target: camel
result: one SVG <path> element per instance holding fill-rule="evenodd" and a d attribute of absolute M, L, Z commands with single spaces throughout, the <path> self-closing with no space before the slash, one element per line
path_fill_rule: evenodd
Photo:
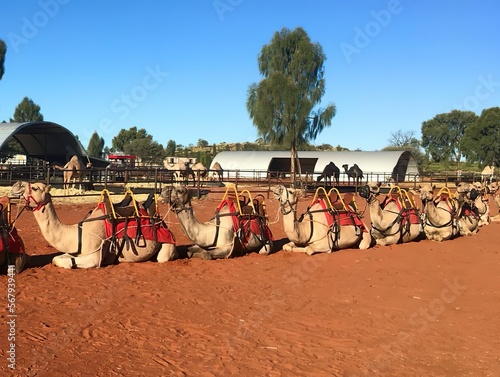
<path fill-rule="evenodd" d="M 385 199 L 381 203 L 377 198 L 380 193 L 380 183 L 370 182 L 365 186 L 361 187 L 358 194 L 367 201 L 370 211 L 371 227 L 370 231 L 377 244 L 384 246 L 410 242 L 416 240 L 422 236 L 422 228 L 419 215 L 414 202 L 407 192 L 401 189 L 397 186 L 393 186 Z"/>
<path fill-rule="evenodd" d="M 176 182 L 183 182 L 187 184 L 189 183 L 189 177 L 192 177 L 194 183 L 195 179 L 195 175 L 192 169 L 189 165 L 189 162 L 179 162 L 177 163 L 169 163 L 167 166 L 168 169 L 173 171 L 173 175 Z"/>
<path fill-rule="evenodd" d="M 353 182 L 358 186 L 360 182 L 360 181 L 363 177 L 363 172 L 356 163 L 351 167 L 348 170 L 348 164 L 346 164 L 342 165 L 345 173 L 348 177 L 348 184 L 350 184 L 350 179 L 353 178 Z"/>
<path fill-rule="evenodd" d="M 121 230 L 121 237 L 115 232 L 108 236 L 107 231 L 111 226 L 114 228 L 123 223 L 109 225 L 106 221 L 111 218 L 109 214 L 119 210 L 110 202 L 108 194 L 103 196 L 103 201 L 79 223 L 70 225 L 62 223 L 57 216 L 50 192 L 51 186 L 39 182 L 31 183 L 19 181 L 14 184 L 11 189 L 12 195 L 22 198 L 26 209 L 32 212 L 40 228 L 42 234 L 49 244 L 57 250 L 65 254 L 53 257 L 52 263 L 56 266 L 68 269 L 75 268 L 93 268 L 120 262 L 140 262 L 148 260 L 156 254 L 158 262 L 164 262 L 175 259 L 177 255 L 175 243 L 163 238 L 172 238 L 169 230 L 164 227 L 157 226 L 158 222 L 151 221 L 148 225 L 139 227 L 137 223 L 130 220 L 129 227 Z M 156 233 L 155 239 L 147 239 L 147 233 Z M 135 212 L 138 205 L 134 202 Z M 137 230 L 141 230 L 142 238 Z M 128 210 L 130 206 L 122 209 Z"/>
<path fill-rule="evenodd" d="M 471 235 L 477 232 L 479 220 L 471 205 L 477 196 L 477 192 L 470 189 L 470 185 L 465 183 L 460 183 L 457 187 L 457 193 L 455 197 L 447 187 L 442 188 L 435 197 L 433 193 L 436 186 L 431 186 L 430 184 L 420 185 L 419 190 L 423 207 L 422 211 L 423 217 L 422 221 L 426 237 L 431 240 L 440 241 L 448 240 L 460 235 Z"/>
<path fill-rule="evenodd" d="M 70 186 L 72 183 L 72 188 L 75 189 L 77 181 L 79 185 L 79 190 L 82 191 L 82 185 L 83 179 L 85 172 L 85 166 L 78 157 L 79 156 L 75 155 L 62 167 L 58 165 L 54 165 L 55 169 L 63 171 L 63 187 L 66 194 L 69 192 Z"/>
<path fill-rule="evenodd" d="M 422 222 L 425 235 L 427 239 L 441 242 L 447 240 L 451 239 L 459 235 L 459 231 L 456 216 L 457 207 L 456 202 L 452 200 L 450 190 L 445 188 L 440 190 L 438 195 L 434 198 L 435 185 L 425 184 L 419 186 L 418 190 L 422 203 Z"/>
<path fill-rule="evenodd" d="M 197 180 L 199 181 L 203 179 L 206 179 L 207 175 L 207 170 L 205 166 L 200 162 L 196 163 L 191 167 L 191 169 L 194 173 Z"/>
<path fill-rule="evenodd" d="M 485 166 L 482 172 L 481 173 L 481 179 L 483 183 L 490 182 L 491 182 L 492 179 L 494 175 L 495 170 L 495 166 Z"/>
<path fill-rule="evenodd" d="M 8 196 L 0 197 L 0 230 L 1 234 L 0 239 L 0 266 L 2 267 L 10 268 L 7 266 L 14 266 L 15 273 L 19 273 L 22 272 L 26 264 L 28 257 L 25 251 L 24 244 L 11 220 L 11 204 Z"/>
<path fill-rule="evenodd" d="M 210 170 L 212 173 L 212 175 L 210 179 L 213 181 L 215 180 L 220 181 L 222 181 L 223 177 L 223 170 L 221 166 L 218 162 L 215 162 L 212 166 Z"/>
<path fill-rule="evenodd" d="M 240 204 L 230 200 L 222 200 L 216 211 L 215 217 L 209 221 L 204 223 L 200 222 L 195 216 L 190 193 L 186 186 L 177 186 L 169 187 L 162 188 L 161 197 L 168 199 L 172 210 L 177 216 L 184 233 L 195 244 L 188 248 L 188 256 L 204 259 L 219 259 L 240 256 L 252 252 L 267 255 L 272 251 L 273 247 L 272 235 L 263 216 L 257 215 L 253 210 L 251 215 L 245 215 L 242 210 L 238 210 Z"/>
<path fill-rule="evenodd" d="M 327 164 L 323 170 L 322 174 L 317 177 L 317 182 L 320 182 L 324 177 L 325 181 L 325 185 L 326 183 L 327 185 L 329 180 L 332 184 L 332 176 L 335 181 L 338 187 L 339 183 L 340 169 L 331 161 Z"/>
<path fill-rule="evenodd" d="M 366 226 L 355 211 L 353 207 L 345 204 L 350 200 L 342 200 L 337 192 L 334 199 L 330 199 L 332 196 L 331 192 L 326 194 L 324 199 L 315 195 L 312 203 L 302 215 L 297 220 L 297 204 L 300 194 L 300 190 L 286 188 L 281 184 L 272 189 L 274 198 L 278 200 L 280 205 L 280 210 L 283 215 L 283 224 L 285 232 L 290 242 L 283 246 L 283 251 L 303 252 L 309 255 L 316 253 L 330 253 L 337 250 L 351 248 L 368 249 L 372 244 L 372 238 Z"/>
<path fill-rule="evenodd" d="M 471 235 L 477 233 L 480 219 L 477 208 L 475 206 L 475 201 L 481 194 L 472 186 L 474 185 L 464 182 L 457 183 L 455 198 L 459 205 L 458 216 L 459 231 L 461 235 Z"/>
<path fill-rule="evenodd" d="M 498 209 L 500 210 L 500 189 L 499 191 L 500 186 L 497 181 L 492 181 L 494 182 L 490 182 L 487 186 L 486 185 L 488 193 L 493 197 L 493 200 Z M 495 216 L 492 216 L 490 219 L 495 222 L 500 221 L 500 213 Z"/>
<path fill-rule="evenodd" d="M 477 181 L 471 185 L 477 190 L 479 194 L 474 201 L 474 206 L 476 209 L 477 214 L 479 218 L 478 225 L 480 227 L 489 224 L 491 220 L 490 217 L 490 212 L 489 201 L 487 193 L 487 187 L 481 182 Z"/>

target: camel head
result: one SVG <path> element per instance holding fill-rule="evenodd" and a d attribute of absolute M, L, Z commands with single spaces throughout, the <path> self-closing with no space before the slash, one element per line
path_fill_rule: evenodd
<path fill-rule="evenodd" d="M 161 192 L 160 197 L 168 201 L 170 205 L 172 210 L 177 213 L 183 210 L 183 209 L 190 208 L 190 205 L 189 205 L 191 198 L 188 188 L 184 186 L 165 186 Z"/>
<path fill-rule="evenodd" d="M 487 191 L 487 186 L 482 183 L 478 181 L 472 183 L 472 187 L 478 191 L 479 195 L 484 195 Z"/>
<path fill-rule="evenodd" d="M 30 183 L 22 181 L 18 181 L 12 186 L 11 191 L 12 196 L 21 197 L 24 199 L 26 208 L 33 210 L 38 210 L 51 201 L 51 197 L 50 193 L 51 186 L 40 182 Z"/>
<path fill-rule="evenodd" d="M 419 194 L 422 201 L 422 202 L 429 201 L 433 200 L 434 194 L 434 190 L 436 187 L 436 185 L 426 184 L 418 186 L 420 187 L 416 190 Z"/>
<path fill-rule="evenodd" d="M 461 202 L 466 201 L 469 203 L 473 202 L 480 194 L 480 193 L 474 186 L 474 184 L 472 184 L 464 182 L 461 182 L 457 184 L 456 192 L 458 201 Z"/>
<path fill-rule="evenodd" d="M 487 187 L 489 193 L 491 194 L 495 194 L 498 190 L 500 188 L 498 182 L 496 181 L 492 181 L 494 182 L 490 182 Z"/>
<path fill-rule="evenodd" d="M 373 181 L 366 183 L 368 184 L 359 188 L 359 195 L 365 199 L 368 200 L 372 197 L 374 198 L 380 194 L 380 190 L 381 182 L 374 182 Z"/>
<path fill-rule="evenodd" d="M 300 195 L 300 190 L 289 189 L 282 185 L 278 185 L 273 188 L 273 195 L 274 199 L 278 200 L 282 208 L 286 203 L 291 207 L 295 206 Z"/>

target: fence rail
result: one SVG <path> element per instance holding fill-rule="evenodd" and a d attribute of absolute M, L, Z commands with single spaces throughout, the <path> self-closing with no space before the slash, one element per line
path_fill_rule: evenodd
<path fill-rule="evenodd" d="M 153 184 L 156 190 L 165 185 L 177 184 L 181 183 L 192 187 L 207 187 L 220 185 L 220 182 L 231 183 L 237 185 L 251 185 L 261 187 L 268 187 L 280 183 L 304 187 L 315 187 L 331 184 L 323 180 L 319 183 L 316 178 L 323 172 L 306 173 L 294 180 L 291 173 L 279 171 L 245 170 L 224 170 L 221 177 L 217 176 L 217 171 L 207 170 L 203 178 L 200 171 L 193 171 L 194 175 L 186 176 L 184 170 L 174 170 L 156 167 L 140 167 L 132 168 L 108 167 L 106 168 L 86 168 L 83 172 L 84 178 L 82 182 L 85 189 L 92 189 L 96 184 L 108 189 L 108 185 L 143 183 Z M 457 182 L 463 181 L 470 182 L 482 180 L 481 173 L 469 173 L 458 175 L 449 175 L 437 174 L 425 176 L 413 175 L 406 175 L 403 180 L 389 172 L 365 172 L 358 185 L 371 181 L 386 183 L 392 182 L 415 188 L 422 183 L 434 183 L 452 187 Z M 2 164 L 0 168 L 0 186 L 11 185 L 19 180 L 34 181 L 42 181 L 55 187 L 63 187 L 63 171 L 55 169 L 49 166 Z M 347 188 L 359 186 L 342 171 L 337 186 Z"/>

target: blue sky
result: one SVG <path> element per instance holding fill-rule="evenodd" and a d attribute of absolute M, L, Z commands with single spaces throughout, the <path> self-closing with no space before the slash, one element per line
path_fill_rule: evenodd
<path fill-rule="evenodd" d="M 147 0 L 143 1 L 105 0 L 2 1 L 0 16 L 0 36 L 7 44 L 5 74 L 0 83 L 0 121 L 9 119 L 25 95 L 39 105 L 45 120 L 55 122 L 71 130 L 87 148 L 90 135 L 95 131 L 111 146 L 111 140 L 121 129 L 144 128 L 159 143 L 165 145 L 169 139 L 186 146 L 203 139 L 210 143 L 255 141 L 258 136 L 246 109 L 247 86 L 262 79 L 258 72 L 257 57 L 262 47 L 282 28 L 303 27 L 313 41 L 321 44 L 327 59 L 325 66 L 326 91 L 322 104 L 334 103 L 338 109 L 332 125 L 318 136 L 314 144 L 340 145 L 349 149 L 378 150 L 388 145 L 391 132 L 412 130 L 419 139 L 422 122 L 453 109 L 470 110 L 479 115 L 483 109 L 500 105 L 500 51 L 498 41 L 500 34 L 500 2 L 496 0 L 356 0 L 350 1 L 298 0 Z"/>

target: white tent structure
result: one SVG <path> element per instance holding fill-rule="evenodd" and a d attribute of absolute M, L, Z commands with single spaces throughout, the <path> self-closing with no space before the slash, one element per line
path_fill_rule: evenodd
<path fill-rule="evenodd" d="M 396 182 L 401 182 L 415 179 L 418 174 L 418 165 L 410 151 L 374 151 L 370 152 L 352 151 L 299 151 L 298 156 L 300 161 L 302 174 L 307 174 L 315 176 L 319 175 L 330 161 L 341 169 L 341 178 L 344 171 L 342 166 L 346 164 L 350 167 L 356 163 L 364 174 L 364 180 L 387 180 L 391 179 Z M 224 170 L 224 177 L 235 178 L 236 176 L 244 178 L 264 178 L 269 173 L 291 173 L 290 162 L 291 156 L 289 151 L 225 151 L 217 154 L 212 162 L 212 167 L 217 161 Z"/>

